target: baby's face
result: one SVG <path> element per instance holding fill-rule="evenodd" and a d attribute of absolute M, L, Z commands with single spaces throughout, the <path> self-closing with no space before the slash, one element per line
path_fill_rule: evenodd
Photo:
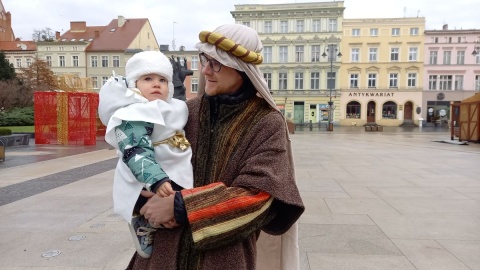
<path fill-rule="evenodd" d="M 145 98 L 150 101 L 159 99 L 166 100 L 168 97 L 169 92 L 168 83 L 167 79 L 157 74 L 147 74 L 140 77 L 136 82 L 136 86 L 140 91 Z"/>

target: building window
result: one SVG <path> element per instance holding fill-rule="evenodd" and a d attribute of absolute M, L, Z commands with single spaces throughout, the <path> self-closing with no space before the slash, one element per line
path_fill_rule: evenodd
<path fill-rule="evenodd" d="M 51 67 L 52 65 L 52 57 L 50 56 L 46 56 L 46 59 L 47 65 Z"/>
<path fill-rule="evenodd" d="M 399 48 L 391 48 L 390 59 L 390 60 L 395 62 L 399 61 Z"/>
<path fill-rule="evenodd" d="M 358 79 L 359 75 L 357 74 L 350 74 L 350 88 L 358 88 Z"/>
<path fill-rule="evenodd" d="M 51 49 L 51 47 L 47 46 L 46 48 L 45 46 L 45 51 L 50 51 Z"/>
<path fill-rule="evenodd" d="M 327 72 L 327 88 L 330 89 L 335 89 L 336 85 L 336 72 Z"/>
<path fill-rule="evenodd" d="M 397 111 L 397 104 L 394 102 L 390 101 L 383 103 L 382 114 L 382 118 L 385 119 L 396 119 Z"/>
<path fill-rule="evenodd" d="M 312 45 L 312 62 L 319 62 L 320 60 L 320 45 Z"/>
<path fill-rule="evenodd" d="M 416 47 L 413 47 L 409 48 L 409 61 L 417 61 L 418 48 Z"/>
<path fill-rule="evenodd" d="M 475 78 L 475 83 L 474 81 L 475 85 L 475 90 L 480 90 L 480 75 L 476 75 Z"/>
<path fill-rule="evenodd" d="M 336 32 L 337 30 L 337 19 L 329 19 L 329 29 L 328 27 L 329 32 Z"/>
<path fill-rule="evenodd" d="M 370 31 L 370 36 L 378 36 L 378 28 L 371 28 Z"/>
<path fill-rule="evenodd" d="M 320 73 L 318 72 L 311 72 L 311 84 L 310 88 L 313 90 L 319 90 L 320 88 Z"/>
<path fill-rule="evenodd" d="M 78 67 L 79 65 L 79 57 L 77 56 L 72 56 L 72 66 L 74 67 Z"/>
<path fill-rule="evenodd" d="M 91 77 L 91 80 L 93 89 L 97 89 L 99 88 L 98 85 L 98 80 L 96 76 L 92 76 L 94 77 Z"/>
<path fill-rule="evenodd" d="M 352 29 L 352 36 L 360 36 L 360 29 Z"/>
<path fill-rule="evenodd" d="M 298 62 L 304 62 L 304 46 L 296 46 L 295 49 L 295 61 Z"/>
<path fill-rule="evenodd" d="M 198 93 L 198 86 L 199 88 L 198 78 L 192 78 L 191 81 L 191 93 Z"/>
<path fill-rule="evenodd" d="M 400 28 L 392 28 L 392 36 L 399 36 L 400 34 Z"/>
<path fill-rule="evenodd" d="M 270 73 L 265 73 L 263 74 L 269 90 L 270 88 L 271 90 L 271 84 L 272 74 Z"/>
<path fill-rule="evenodd" d="M 16 60 L 16 67 L 18 68 L 22 68 L 22 59 L 18 58 Z"/>
<path fill-rule="evenodd" d="M 262 62 L 267 63 L 271 63 L 272 61 L 272 46 L 265 46 L 263 50 L 263 55 L 264 61 Z"/>
<path fill-rule="evenodd" d="M 59 56 L 59 67 L 65 67 L 65 56 Z"/>
<path fill-rule="evenodd" d="M 91 67 L 97 67 L 98 65 L 98 57 L 96 56 L 91 56 Z"/>
<path fill-rule="evenodd" d="M 359 62 L 359 55 L 360 49 L 358 48 L 352 48 L 351 51 L 351 62 Z"/>
<path fill-rule="evenodd" d="M 376 75 L 378 74 L 374 73 L 369 73 L 368 76 L 368 88 L 376 88 Z"/>
<path fill-rule="evenodd" d="M 475 58 L 475 62 L 476 64 L 480 64 L 480 53 L 478 54 L 477 54 Z"/>
<path fill-rule="evenodd" d="M 410 35 L 414 35 L 415 36 L 419 34 L 419 28 L 410 28 Z"/>
<path fill-rule="evenodd" d="M 31 58 L 27 58 L 26 61 L 27 68 L 28 66 L 29 68 L 32 64 L 32 59 Z"/>
<path fill-rule="evenodd" d="M 389 76 L 389 88 L 398 88 L 398 73 L 390 73 Z"/>
<path fill-rule="evenodd" d="M 303 88 L 303 79 L 304 73 L 302 72 L 295 72 L 295 90 L 302 90 Z"/>
<path fill-rule="evenodd" d="M 64 47 L 62 46 L 60 46 L 59 49 L 59 51 L 64 51 Z"/>
<path fill-rule="evenodd" d="M 108 56 L 102 56 L 102 67 L 108 67 L 109 63 L 108 65 Z"/>
<path fill-rule="evenodd" d="M 280 24 L 280 33 L 287 33 L 288 31 L 288 21 L 281 21 Z"/>
<path fill-rule="evenodd" d="M 437 63 L 438 55 L 438 51 L 430 51 L 430 56 L 429 63 L 432 65 L 436 65 Z"/>
<path fill-rule="evenodd" d="M 452 90 L 452 75 L 440 75 L 439 78 L 439 90 Z"/>
<path fill-rule="evenodd" d="M 318 19 L 313 19 L 312 22 L 312 32 L 319 32 L 321 31 L 320 26 L 320 20 Z"/>
<path fill-rule="evenodd" d="M 407 86 L 410 87 L 416 87 L 416 83 L 417 75 L 416 73 L 408 73 Z"/>
<path fill-rule="evenodd" d="M 429 90 L 437 90 L 437 75 L 430 75 L 429 78 Z"/>
<path fill-rule="evenodd" d="M 378 49 L 376 48 L 369 48 L 369 61 L 372 62 L 376 62 L 377 60 L 377 53 Z"/>
<path fill-rule="evenodd" d="M 265 21 L 264 24 L 264 32 L 267 33 L 272 33 L 272 21 Z"/>
<path fill-rule="evenodd" d="M 244 21 L 242 24 L 245 26 L 250 27 L 250 22 L 248 21 Z"/>
<path fill-rule="evenodd" d="M 199 60 L 198 56 L 192 56 L 191 59 L 191 65 L 190 69 L 193 70 L 198 70 L 198 66 Z"/>
<path fill-rule="evenodd" d="M 109 77 L 105 76 L 102 76 L 102 85 L 105 85 Z"/>
<path fill-rule="evenodd" d="M 73 46 L 72 49 L 74 51 L 78 51 L 78 47 L 77 46 Z"/>
<path fill-rule="evenodd" d="M 284 72 L 280 73 L 279 74 L 279 90 L 287 90 L 287 73 L 282 73 Z"/>
<path fill-rule="evenodd" d="M 464 64 L 465 56 L 465 51 L 457 51 L 457 63 L 458 65 L 462 65 Z"/>
<path fill-rule="evenodd" d="M 462 75 L 456 75 L 455 78 L 455 90 L 464 90 L 463 87 L 464 76 Z"/>
<path fill-rule="evenodd" d="M 361 110 L 360 112 L 361 107 L 360 103 L 356 101 L 352 101 L 348 103 L 346 107 L 346 118 L 360 118 Z"/>
<path fill-rule="evenodd" d="M 288 62 L 288 46 L 280 46 L 279 49 L 279 61 L 280 63 L 284 63 Z"/>
<path fill-rule="evenodd" d="M 304 21 L 302 20 L 297 20 L 296 23 L 296 32 L 300 33 L 304 32 Z"/>
<path fill-rule="evenodd" d="M 120 57 L 118 56 L 114 56 L 113 55 L 112 60 L 113 67 L 120 67 Z"/>
<path fill-rule="evenodd" d="M 451 51 L 444 51 L 443 64 L 446 65 L 450 65 L 451 63 Z"/>

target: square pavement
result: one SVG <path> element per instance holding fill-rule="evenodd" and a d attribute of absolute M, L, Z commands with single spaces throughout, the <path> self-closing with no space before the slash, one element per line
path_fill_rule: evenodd
<path fill-rule="evenodd" d="M 299 132 L 291 135 L 295 158 L 297 183 L 307 209 L 299 221 L 299 240 L 301 256 L 301 270 L 332 269 L 406 269 L 475 269 L 480 270 L 480 144 L 461 145 L 433 142 L 437 140 L 450 140 L 449 130 L 419 128 L 405 129 L 384 127 L 384 132 L 364 132 L 362 127 L 335 127 L 333 132 Z M 0 197 L 7 189 L 19 198 L 0 205 L 0 270 L 72 269 L 124 269 L 134 251 L 127 225 L 112 211 L 111 190 L 114 162 L 97 174 L 82 178 L 82 167 L 86 170 L 95 164 L 117 158 L 115 152 L 102 145 L 95 147 L 79 147 L 80 151 L 60 146 L 39 147 L 33 146 L 7 148 L 7 159 L 4 164 L 0 163 Z M 52 174 L 74 179 L 66 184 L 23 198 L 24 189 L 41 188 L 43 179 Z M 43 257 L 43 255 L 59 254 L 53 257 Z"/>

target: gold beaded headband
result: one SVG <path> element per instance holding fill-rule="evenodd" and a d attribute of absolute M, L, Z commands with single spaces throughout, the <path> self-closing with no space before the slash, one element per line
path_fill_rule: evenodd
<path fill-rule="evenodd" d="M 236 43 L 232 40 L 225 37 L 221 34 L 214 32 L 206 31 L 202 31 L 199 35 L 200 41 L 204 43 L 206 42 L 219 48 L 224 51 L 232 53 L 235 56 L 239 58 L 243 61 L 247 63 L 251 63 L 257 65 L 262 63 L 263 59 L 262 55 L 256 52 L 248 50 L 241 45 Z"/>

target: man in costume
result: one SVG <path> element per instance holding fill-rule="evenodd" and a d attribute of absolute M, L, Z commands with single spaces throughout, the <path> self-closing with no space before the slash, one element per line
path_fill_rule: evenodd
<path fill-rule="evenodd" d="M 298 269 L 298 250 L 296 222 L 305 209 L 295 183 L 293 157 L 285 119 L 275 104 L 258 65 L 263 61 L 260 53 L 263 47 L 255 30 L 242 25 L 233 24 L 221 26 L 212 32 L 204 31 L 199 34 L 200 42 L 195 46 L 199 50 L 202 70 L 197 98 L 187 101 L 190 116 L 184 130 L 193 150 L 192 162 L 194 173 L 194 188 L 183 190 L 167 198 L 153 196 L 140 212 L 151 222 L 171 229 L 158 230 L 155 234 L 153 253 L 149 260 L 134 255 L 127 269 Z M 173 218 L 176 222 L 169 222 Z"/>

